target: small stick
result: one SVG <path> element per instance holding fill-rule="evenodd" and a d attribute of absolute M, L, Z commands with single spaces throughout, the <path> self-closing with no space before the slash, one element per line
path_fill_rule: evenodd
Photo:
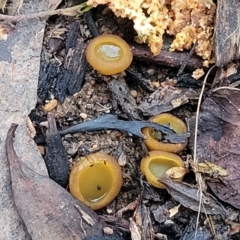
<path fill-rule="evenodd" d="M 146 62 L 152 62 L 159 65 L 163 65 L 178 68 L 182 66 L 184 64 L 187 54 L 186 52 L 173 52 L 163 49 L 161 51 L 159 55 L 153 56 L 152 52 L 150 51 L 149 47 L 143 45 L 131 44 L 130 45 L 131 49 L 132 48 L 133 55 L 136 60 L 138 60 Z M 188 58 L 188 62 L 186 66 L 189 69 L 194 69 L 201 68 L 203 63 L 203 59 L 193 54 L 189 60 Z"/>
<path fill-rule="evenodd" d="M 198 161 L 197 156 L 197 137 L 199 121 L 200 108 L 205 87 L 208 77 L 210 73 L 215 66 L 215 65 L 211 67 L 207 73 L 204 79 L 203 84 L 200 95 L 199 96 L 198 104 L 196 114 L 195 129 L 194 134 L 194 147 L 193 160 L 196 166 L 198 167 L 198 164 L 197 166 Z M 199 202 L 199 209 L 197 217 L 196 224 L 195 239 L 197 235 L 197 230 L 199 222 L 200 216 L 200 210 L 202 206 L 203 195 L 202 178 L 201 174 L 199 172 L 196 173 L 196 180 L 199 186 L 199 195 L 200 193 Z M 197 169 L 198 172 L 198 170 L 198 168 Z"/>
<path fill-rule="evenodd" d="M 85 1 L 84 3 L 71 7 L 63 9 L 61 9 L 45 11 L 39 13 L 35 13 L 23 15 L 13 16 L 8 15 L 0 14 L 0 20 L 3 20 L 12 22 L 16 22 L 20 21 L 25 20 L 36 18 L 45 18 L 54 15 L 60 15 L 75 16 L 79 16 L 83 13 L 88 11 L 93 7 L 87 5 Z"/>
<path fill-rule="evenodd" d="M 187 55 L 178 72 L 177 75 L 178 76 L 181 74 L 189 62 L 189 61 L 192 56 L 197 45 L 198 41 L 196 41 L 190 51 Z"/>

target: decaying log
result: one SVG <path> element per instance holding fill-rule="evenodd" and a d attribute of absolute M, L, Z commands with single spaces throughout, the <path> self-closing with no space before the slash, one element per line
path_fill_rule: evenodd
<path fill-rule="evenodd" d="M 221 67 L 225 65 L 232 60 L 239 59 L 240 55 L 239 41 L 240 35 L 240 31 L 239 27 L 240 23 L 240 2 L 237 0 L 226 1 L 224 0 L 219 0 L 217 4 L 217 10 L 215 30 L 215 51 L 216 65 Z"/>

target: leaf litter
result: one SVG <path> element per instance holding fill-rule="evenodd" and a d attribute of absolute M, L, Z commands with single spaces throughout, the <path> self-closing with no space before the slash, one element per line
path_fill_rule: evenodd
<path fill-rule="evenodd" d="M 199 204 L 201 204 L 200 199 L 199 189 L 186 183 L 176 181 L 172 181 L 166 174 L 159 180 L 166 185 L 168 191 L 175 200 L 176 200 L 184 206 L 194 211 L 199 211 Z M 203 196 L 203 200 L 201 210 L 201 212 L 208 214 L 219 214 L 223 216 L 224 218 L 226 215 L 226 211 L 220 203 L 216 200 L 209 194 L 204 194 Z"/>
<path fill-rule="evenodd" d="M 212 204 L 214 205 L 214 201 L 210 200 L 210 205 L 206 206 L 205 206 L 203 202 L 203 205 L 205 210 L 207 209 L 207 213 L 212 214 L 219 214 L 223 215 L 223 212 L 220 212 L 224 210 L 220 210 L 220 208 L 216 210 L 213 207 L 211 210 L 207 208 L 209 207 L 211 208 L 212 207 L 211 203 Z M 180 203 L 182 200 L 182 196 L 177 198 Z M 168 182 L 169 186 L 171 186 L 173 188 L 174 188 L 173 185 L 170 184 L 173 184 Z M 215 166 L 218 170 L 217 171 L 221 170 L 220 167 L 218 169 L 216 163 Z M 179 106 L 178 104 L 177 104 L 173 106 L 173 108 Z M 204 196 L 205 200 L 208 200 L 207 203 L 209 200 L 208 198 L 206 199 L 206 196 Z M 195 191 L 194 191 L 190 194 L 194 194 L 197 192 Z M 192 199 L 197 202 L 198 201 L 199 203 L 198 199 Z M 175 194 L 172 195 L 173 197 L 177 195 L 177 194 L 173 193 Z M 224 174 L 220 174 L 220 176 L 224 176 Z M 186 188 L 185 190 L 189 191 L 190 190 Z M 209 164 L 207 165 L 213 164 L 209 162 Z M 185 103 L 184 101 L 180 103 Z M 167 181 L 165 180 L 167 179 L 163 180 L 163 181 Z M 208 171 L 203 170 L 206 172 Z M 213 172 L 215 171 L 214 169 Z M 190 206 L 189 208 L 191 209 Z M 213 165 L 212 167 L 214 167 Z M 167 187 L 169 188 L 171 187 Z M 210 171 L 211 173 L 211 170 Z M 206 214 L 206 211 L 205 212 Z"/>

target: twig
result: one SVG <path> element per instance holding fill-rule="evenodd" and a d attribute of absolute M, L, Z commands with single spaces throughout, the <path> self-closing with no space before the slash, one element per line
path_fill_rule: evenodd
<path fill-rule="evenodd" d="M 184 61 L 187 57 L 186 58 L 187 54 L 186 52 L 170 52 L 172 51 L 162 49 L 160 53 L 157 56 L 153 56 L 152 52 L 150 50 L 148 46 L 137 44 L 132 44 L 131 42 L 130 46 L 132 49 L 133 55 L 136 60 L 139 60 L 145 62 L 152 62 L 155 64 L 173 67 L 178 68 L 184 63 Z M 203 61 L 201 57 L 194 55 L 191 56 L 191 61 L 188 61 L 186 68 L 193 70 L 200 68 L 203 66 Z"/>
<path fill-rule="evenodd" d="M 199 96 L 198 104 L 196 114 L 195 130 L 194 143 L 194 152 L 193 159 L 196 167 L 198 168 L 197 163 L 198 162 L 197 155 L 197 137 L 199 120 L 199 116 L 202 99 L 205 88 L 206 82 L 209 75 L 211 71 L 215 66 L 215 65 L 210 68 L 205 77 L 203 83 L 200 95 Z M 199 209 L 197 217 L 196 226 L 195 239 L 197 236 L 197 232 L 200 215 L 200 211 L 202 204 L 203 193 L 202 186 L 202 177 L 200 173 L 199 173 L 197 168 L 196 176 L 196 180 L 199 186 L 199 191 L 200 195 L 199 200 Z"/>
<path fill-rule="evenodd" d="M 4 20 L 14 22 L 36 18 L 45 18 L 54 15 L 60 15 L 75 16 L 79 16 L 83 14 L 85 12 L 89 11 L 92 7 L 87 5 L 85 1 L 84 3 L 71 7 L 63 9 L 61 9 L 45 11 L 39 13 L 35 13 L 23 15 L 13 16 L 8 15 L 0 14 L 0 20 Z"/>
<path fill-rule="evenodd" d="M 178 71 L 177 76 L 179 76 L 183 71 L 187 65 L 194 52 L 197 45 L 198 41 L 196 41 L 190 51 L 186 57 L 179 70 Z"/>

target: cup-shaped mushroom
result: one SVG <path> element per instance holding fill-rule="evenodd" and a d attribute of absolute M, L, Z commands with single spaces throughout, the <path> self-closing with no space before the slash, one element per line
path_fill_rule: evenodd
<path fill-rule="evenodd" d="M 157 188 L 166 188 L 164 184 L 162 184 L 159 180 L 167 170 L 173 167 L 184 167 L 184 163 L 181 158 L 177 155 L 176 154 L 162 151 L 150 151 L 148 156 L 144 158 L 141 160 L 140 169 L 143 174 L 144 174 L 148 182 L 153 186 Z M 182 178 L 178 179 L 175 180 L 181 180 Z"/>
<path fill-rule="evenodd" d="M 105 34 L 106 35 L 101 35 L 91 40 L 88 45 L 86 49 L 86 58 L 89 64 L 96 70 L 105 75 L 111 75 L 115 74 L 120 73 L 130 66 L 132 61 L 133 57 L 132 51 L 129 45 L 121 38 L 115 35 Z"/>
<path fill-rule="evenodd" d="M 90 154 L 86 156 L 81 158 L 73 167 L 70 174 L 69 183 L 70 193 L 82 202 L 88 206 L 95 210 L 102 208 L 110 203 L 118 194 L 121 188 L 122 184 L 122 174 L 121 169 L 119 165 L 115 159 L 109 155 L 104 153 L 98 152 L 99 153 Z"/>
<path fill-rule="evenodd" d="M 152 128 L 143 128 L 142 131 L 146 138 L 145 140 L 145 144 L 150 151 L 158 150 L 162 151 L 171 152 L 178 152 L 185 148 L 187 144 L 187 140 L 183 143 L 171 143 L 163 142 L 162 139 L 161 133 L 157 131 Z M 185 123 L 180 119 L 171 114 L 167 113 L 162 113 L 160 114 L 150 118 L 150 122 L 151 121 L 159 124 L 168 126 L 177 133 L 183 133 L 187 132 L 187 128 Z"/>

